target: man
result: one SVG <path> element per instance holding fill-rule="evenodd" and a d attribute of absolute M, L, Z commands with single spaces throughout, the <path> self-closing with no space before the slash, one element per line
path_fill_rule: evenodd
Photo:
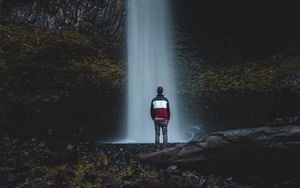
<path fill-rule="evenodd" d="M 151 114 L 151 116 L 154 122 L 155 130 L 155 142 L 157 146 L 157 150 L 159 150 L 160 136 L 160 129 L 162 129 L 163 137 L 163 144 L 166 145 L 168 141 L 167 130 L 168 122 L 170 118 L 170 108 L 168 99 L 163 95 L 163 89 L 162 87 L 158 87 L 157 90 L 157 95 L 156 97 L 152 99 L 150 112 Z"/>

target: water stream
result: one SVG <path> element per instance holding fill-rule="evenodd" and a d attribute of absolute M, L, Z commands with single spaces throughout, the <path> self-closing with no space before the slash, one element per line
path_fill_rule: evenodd
<path fill-rule="evenodd" d="M 170 100 L 171 114 L 171 119 L 169 123 L 169 142 L 179 142 L 184 140 L 185 129 L 180 116 L 180 112 L 178 106 L 178 100 L 176 96 L 175 69 L 172 59 L 173 58 L 171 40 L 172 31 L 170 21 L 169 0 L 128 0 L 128 22 L 127 39 L 128 55 L 127 63 L 128 79 L 127 102 L 127 113 L 126 142 L 136 142 L 145 143 L 154 142 L 154 126 L 150 116 L 150 105 L 152 98 L 156 96 L 156 89 L 158 85 L 164 87 L 164 94 Z"/>

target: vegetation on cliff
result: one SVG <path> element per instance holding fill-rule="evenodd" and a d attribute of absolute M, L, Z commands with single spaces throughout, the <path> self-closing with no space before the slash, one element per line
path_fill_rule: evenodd
<path fill-rule="evenodd" d="M 204 120 L 216 125 L 217 129 L 221 127 L 236 128 L 242 126 L 257 126 L 269 124 L 293 124 L 299 122 L 299 100 L 300 96 L 298 92 L 299 85 L 298 76 L 300 72 L 300 55 L 297 53 L 291 53 L 287 51 L 265 58 L 259 58 L 253 57 L 254 61 L 224 62 L 214 62 L 208 59 L 202 59 L 202 62 L 185 62 L 181 65 L 180 74 L 185 76 L 180 78 L 180 81 L 183 94 L 191 96 L 189 103 L 193 105 L 197 112 L 201 112 L 202 121 Z"/>
<path fill-rule="evenodd" d="M 218 92 L 233 90 L 247 90 L 256 92 L 260 93 L 265 92 L 277 91 L 284 88 L 284 80 L 289 79 L 287 78 L 300 70 L 300 56 L 293 57 L 286 57 L 278 58 L 274 57 L 270 60 L 263 62 L 255 62 L 243 64 L 238 64 L 230 66 L 224 67 L 221 66 L 217 68 L 215 67 L 208 67 L 205 72 L 201 72 L 201 73 L 197 75 L 199 80 L 203 82 L 204 89 L 211 90 Z"/>
<path fill-rule="evenodd" d="M 24 0 L 20 1 L 14 0 L 0 0 L 0 17 L 2 17 L 18 23 L 24 23 L 46 28 L 57 28 L 55 29 L 66 28 L 75 30 L 82 34 L 89 36 L 96 42 L 98 46 L 100 45 L 105 52 L 112 57 L 116 56 L 121 57 L 125 43 L 124 44 L 125 19 L 124 12 L 126 3 L 121 0 L 114 0 L 116 1 L 107 0 L 70 1 L 60 0 L 51 1 L 39 0 Z"/>
<path fill-rule="evenodd" d="M 111 119 L 115 119 L 118 113 L 119 100 L 121 96 L 123 71 L 121 66 L 118 61 L 106 57 L 105 53 L 90 38 L 70 30 L 57 30 L 43 29 L 32 26 L 17 25 L 1 20 L 0 25 L 0 104 L 1 126 L 12 128 L 23 129 L 30 133 L 33 130 L 39 130 L 47 134 L 51 134 L 60 129 L 65 132 L 73 132 L 72 130 L 82 129 L 86 126 L 111 127 Z"/>

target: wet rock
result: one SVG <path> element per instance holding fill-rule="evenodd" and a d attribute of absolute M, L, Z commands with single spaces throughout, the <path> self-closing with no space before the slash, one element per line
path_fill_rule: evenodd
<path fill-rule="evenodd" d="M 67 145 L 67 150 L 70 151 L 72 151 L 74 148 L 74 146 L 70 144 Z"/>
<path fill-rule="evenodd" d="M 39 145 L 39 147 L 45 147 L 45 142 L 41 142 Z"/>
<path fill-rule="evenodd" d="M 191 142 L 184 144 L 177 145 L 176 147 L 160 152 L 140 155 L 140 158 L 144 161 L 157 164 L 172 164 L 189 167 L 203 171 L 218 171 L 227 172 L 225 171 L 244 173 L 248 173 L 252 171 L 275 172 L 290 172 L 295 173 L 300 171 L 294 166 L 300 159 L 300 126 L 289 126 L 285 127 L 266 127 L 247 129 L 239 129 L 209 134 Z"/>
<path fill-rule="evenodd" d="M 121 0 L 116 0 L 112 1 L 108 0 L 100 0 L 74 1 L 58 0 L 54 2 L 50 1 L 46 3 L 44 1 L 36 0 L 30 0 L 25 2 L 9 1 L 4 0 L 0 2 L 0 16 L 22 23 L 26 23 L 49 28 L 70 28 L 92 36 L 95 40 L 105 44 L 107 48 L 120 52 L 123 41 L 125 26 L 124 28 L 125 18 L 125 3 Z"/>
<path fill-rule="evenodd" d="M 201 176 L 201 177 L 198 184 L 200 187 L 204 187 L 203 186 L 205 183 L 206 182 L 206 178 L 203 176 Z"/>
<path fill-rule="evenodd" d="M 205 188 L 219 188 L 219 186 L 217 184 L 218 182 L 215 177 L 211 175 L 211 176 L 208 177 L 205 182 L 203 186 Z"/>
<path fill-rule="evenodd" d="M 176 173 L 180 171 L 176 165 L 170 165 L 167 169 L 166 171 L 170 173 Z"/>
<path fill-rule="evenodd" d="M 196 139 L 205 135 L 206 133 L 205 129 L 200 126 L 196 127 L 193 127 L 188 129 L 188 131 L 187 131 L 190 136 L 190 138 L 195 139 Z"/>
<path fill-rule="evenodd" d="M 204 176 L 196 171 L 180 170 L 178 165 L 174 163 L 167 166 L 156 166 L 149 164 L 141 163 L 138 159 L 139 152 L 150 152 L 155 151 L 155 144 L 124 144 L 120 145 L 110 144 L 103 144 L 95 145 L 89 142 L 71 143 L 76 148 L 87 148 L 84 150 L 69 152 L 75 155 L 75 160 L 70 160 L 67 156 L 62 153 L 39 147 L 39 145 L 42 141 L 37 141 L 33 144 L 24 145 L 25 142 L 15 143 L 10 139 L 2 139 L 0 135 L 0 152 L 6 151 L 8 146 L 12 152 L 4 155 L 0 155 L 1 162 L 8 167 L 1 167 L 0 172 L 0 187 L 35 187 L 93 187 L 99 187 L 101 182 L 101 187 L 142 187 L 149 188 L 155 187 L 159 188 L 168 187 L 176 188 L 201 187 L 215 187 L 234 188 L 239 187 L 234 178 L 228 177 L 225 178 L 217 176 Z M 286 178 L 279 182 L 283 185 L 286 181 L 286 186 L 291 187 L 299 187 L 294 179 Z M 97 158 L 102 153 L 107 161 L 107 165 L 101 167 Z M 255 187 L 267 187 L 275 184 L 270 184 L 266 178 L 261 178 L 260 182 L 264 182 L 264 186 L 259 186 L 263 183 L 257 183 Z M 118 169 L 116 161 L 122 162 L 127 162 L 122 169 Z M 22 158 L 21 155 L 27 151 L 29 158 Z M 48 162 L 54 159 L 60 161 L 58 162 Z M 60 156 L 56 159 L 51 155 L 58 155 Z M 255 182 L 258 180 L 254 178 L 250 182 Z M 119 152 L 123 149 L 123 153 Z"/>

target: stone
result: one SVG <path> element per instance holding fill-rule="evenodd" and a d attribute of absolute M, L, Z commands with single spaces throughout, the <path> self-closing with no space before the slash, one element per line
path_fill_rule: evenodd
<path fill-rule="evenodd" d="M 45 142 L 41 142 L 39 145 L 39 147 L 45 147 Z"/>
<path fill-rule="evenodd" d="M 276 172 L 294 173 L 299 172 L 299 168 L 296 167 L 297 162 L 300 161 L 300 126 L 287 126 L 285 127 L 268 127 L 240 129 L 218 132 L 211 133 L 190 142 L 183 144 L 179 144 L 172 148 L 159 152 L 144 154 L 140 154 L 140 159 L 148 163 L 167 165 L 173 165 L 189 167 L 203 171 L 230 172 L 248 173 L 252 171 L 269 172 L 275 173 Z"/>
<path fill-rule="evenodd" d="M 178 172 L 179 172 L 179 170 L 177 166 L 175 165 L 170 165 L 167 169 L 166 171 L 171 173 Z"/>
<path fill-rule="evenodd" d="M 67 146 L 67 150 L 70 151 L 72 151 L 74 147 L 73 145 L 69 144 Z"/>

